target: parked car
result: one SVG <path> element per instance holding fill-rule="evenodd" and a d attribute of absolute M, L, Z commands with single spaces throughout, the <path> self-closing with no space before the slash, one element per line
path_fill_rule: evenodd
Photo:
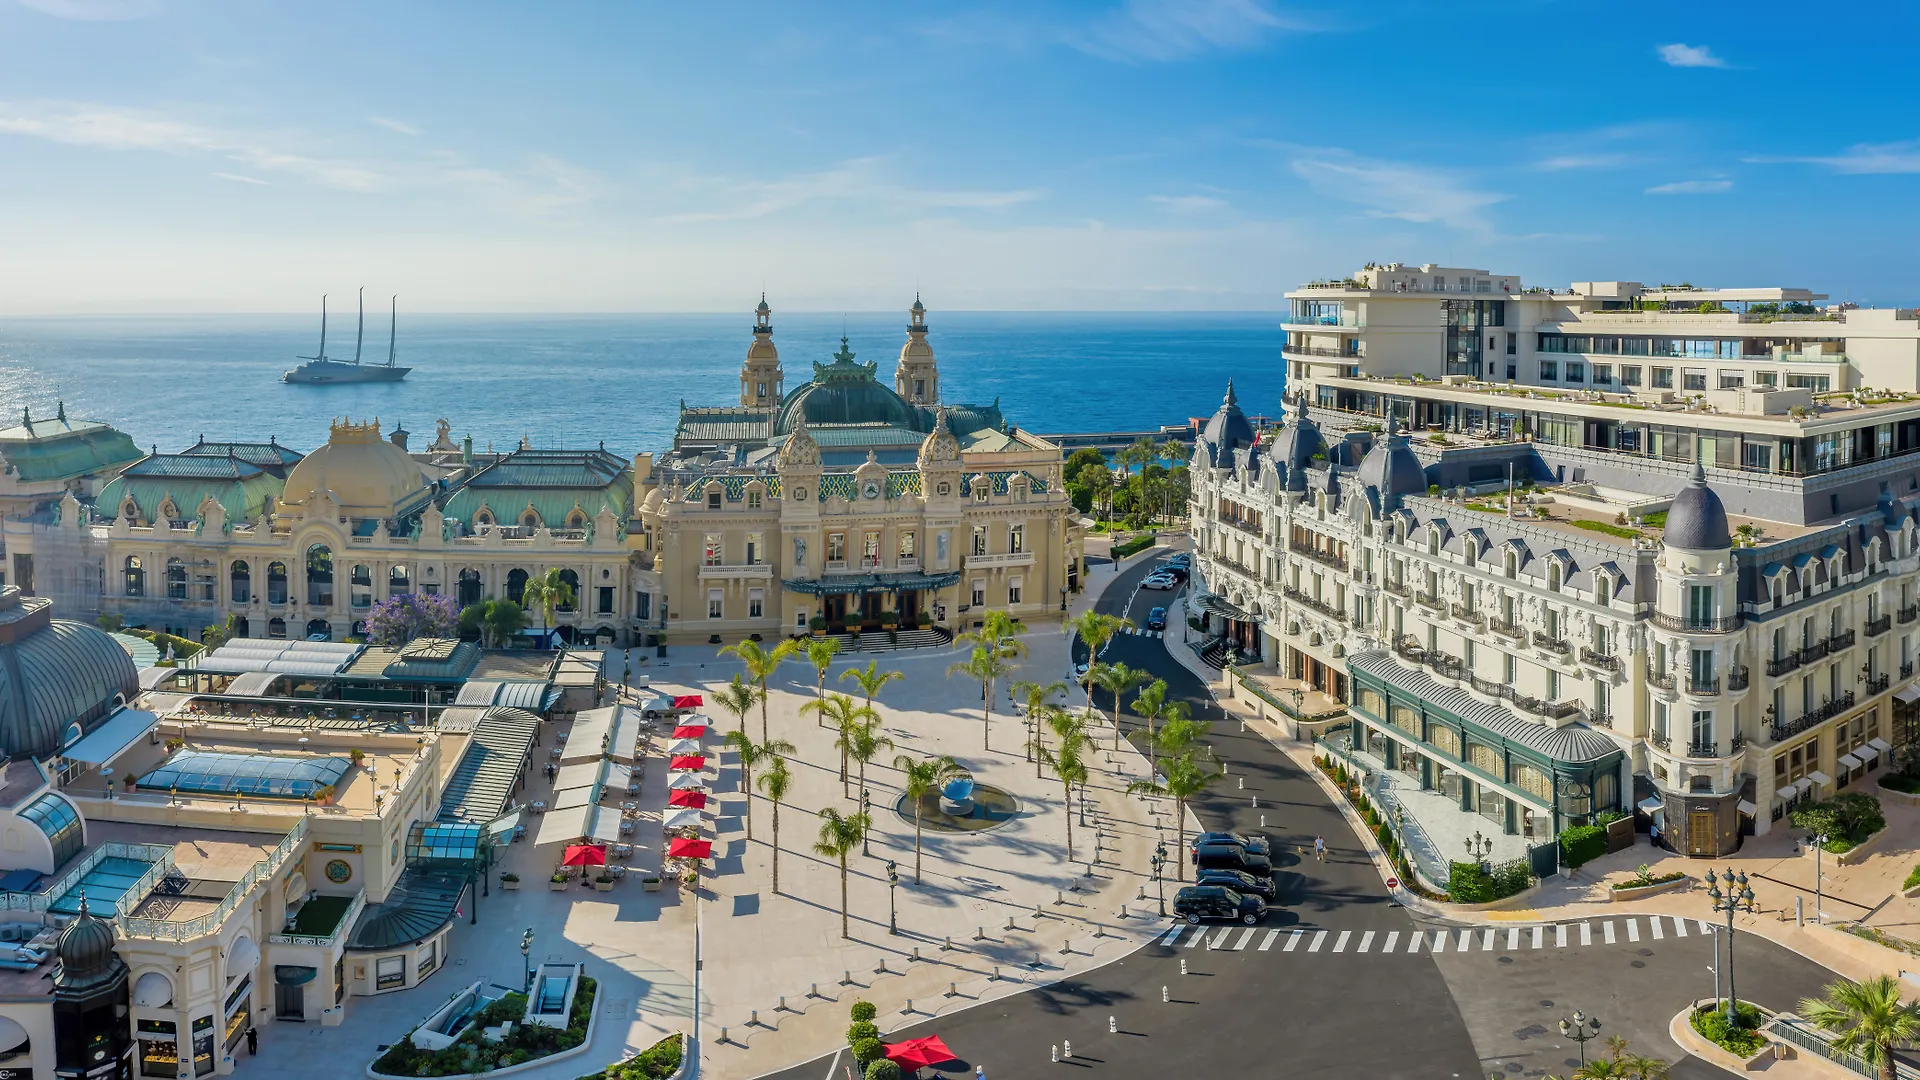
<path fill-rule="evenodd" d="M 1272 863 L 1267 856 L 1253 853 L 1237 844 L 1212 843 L 1200 845 L 1195 850 L 1193 861 L 1197 871 L 1217 869 L 1235 870 L 1262 877 L 1271 877 L 1273 872 Z"/>
<path fill-rule="evenodd" d="M 1277 896 L 1277 889 L 1272 878 L 1257 877 L 1242 871 L 1222 869 L 1200 871 L 1196 876 L 1196 883 L 1203 886 L 1212 885 L 1222 886 L 1244 894 L 1254 895 L 1270 902 Z"/>
<path fill-rule="evenodd" d="M 1173 908 L 1176 916 L 1191 924 L 1197 924 L 1206 919 L 1227 919 L 1253 925 L 1259 922 L 1266 912 L 1266 904 L 1260 897 L 1243 894 L 1227 887 L 1205 885 L 1182 887 L 1175 896 Z"/>
<path fill-rule="evenodd" d="M 1165 607 L 1155 606 L 1150 612 L 1146 621 L 1146 629 L 1153 631 L 1165 631 L 1167 624 Z"/>
<path fill-rule="evenodd" d="M 1224 831 L 1211 831 L 1198 834 L 1193 840 L 1190 851 L 1196 851 L 1201 844 L 1231 844 L 1239 846 L 1254 854 L 1271 858 L 1271 844 L 1263 837 Z"/>
<path fill-rule="evenodd" d="M 1156 573 L 1148 576 L 1141 581 L 1141 588 L 1146 589 L 1167 591 L 1177 587 L 1178 581 L 1171 574 Z"/>

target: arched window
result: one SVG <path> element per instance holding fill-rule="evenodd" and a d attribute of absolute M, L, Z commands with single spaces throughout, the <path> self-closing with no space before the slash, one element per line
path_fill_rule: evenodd
<path fill-rule="evenodd" d="M 506 599 L 516 603 L 523 603 L 526 583 L 528 579 L 527 570 L 516 568 L 508 572 L 506 584 Z"/>
<path fill-rule="evenodd" d="M 330 607 L 334 602 L 332 553 L 326 545 L 314 544 L 306 552 L 306 563 L 307 602 L 315 606 Z"/>
<path fill-rule="evenodd" d="M 558 612 L 571 612 L 576 610 L 580 592 L 579 578 L 575 571 L 569 569 L 561 571 L 559 576 L 562 583 L 568 586 L 572 600 L 557 607 Z"/>
<path fill-rule="evenodd" d="M 288 602 L 289 586 L 287 567 L 283 562 L 276 561 L 269 564 L 267 571 L 267 601 L 271 604 L 284 604 Z"/>
<path fill-rule="evenodd" d="M 245 638 L 250 636 L 250 627 L 247 617 L 234 615 L 232 625 L 232 638 Z"/>
<path fill-rule="evenodd" d="M 521 526 L 530 529 L 540 527 L 541 523 L 539 515 L 530 509 L 522 514 L 520 521 Z"/>
<path fill-rule="evenodd" d="M 187 571 L 183 561 L 176 557 L 167 559 L 165 570 L 166 574 L 166 593 L 169 600 L 185 600 L 187 595 Z"/>
<path fill-rule="evenodd" d="M 316 618 L 309 621 L 306 627 L 306 635 L 309 639 L 330 640 L 331 636 L 331 626 L 328 620 Z"/>
<path fill-rule="evenodd" d="M 250 566 L 245 560 L 235 560 L 230 567 L 230 593 L 233 604 L 248 604 L 251 600 Z"/>
<path fill-rule="evenodd" d="M 268 638 L 284 639 L 287 635 L 286 623 L 283 618 L 275 617 L 268 622 Z"/>
<path fill-rule="evenodd" d="M 1476 541 L 1468 540 L 1464 545 L 1464 559 L 1467 567 L 1472 568 L 1476 565 L 1478 550 Z"/>
<path fill-rule="evenodd" d="M 575 529 L 584 528 L 587 522 L 587 518 L 584 511 L 576 508 L 568 516 L 566 520 L 566 527 L 570 529 Z"/>
<path fill-rule="evenodd" d="M 479 527 L 486 527 L 494 524 L 494 517 L 488 510 L 482 509 L 475 515 L 474 524 Z"/>
<path fill-rule="evenodd" d="M 360 608 L 369 607 L 372 602 L 372 571 L 366 564 L 354 564 L 350 574 L 350 602 L 353 607 Z"/>
<path fill-rule="evenodd" d="M 1430 555 L 1437 556 L 1440 551 L 1440 535 L 1438 529 L 1430 526 L 1427 531 L 1428 533 L 1428 547 Z"/>
<path fill-rule="evenodd" d="M 389 596 L 403 594 L 411 592 L 409 572 L 407 567 L 403 564 L 396 564 L 390 568 L 389 574 L 388 591 Z"/>
<path fill-rule="evenodd" d="M 140 515 L 138 506 L 130 496 L 124 502 L 121 508 L 121 517 L 130 525 L 138 525 L 140 521 Z"/>
<path fill-rule="evenodd" d="M 1609 606 L 1612 592 L 1611 582 L 1607 576 L 1595 574 L 1595 600 L 1598 605 L 1604 607 Z"/>
<path fill-rule="evenodd" d="M 1517 572 L 1518 562 L 1517 553 L 1511 551 L 1507 551 L 1504 557 L 1504 572 L 1506 577 L 1510 579 L 1517 578 Z"/>
<path fill-rule="evenodd" d="M 180 519 L 180 512 L 171 497 L 164 499 L 156 514 L 158 519 L 172 522 Z"/>
<path fill-rule="evenodd" d="M 1558 562 L 1549 564 L 1548 575 L 1548 587 L 1550 591 L 1559 591 L 1562 583 L 1562 568 Z"/>
<path fill-rule="evenodd" d="M 476 569 L 466 568 L 459 572 L 457 588 L 457 603 L 463 608 L 478 603 L 482 596 L 481 574 Z"/>
<path fill-rule="evenodd" d="M 140 556 L 128 556 L 124 563 L 125 595 L 129 597 L 145 597 L 145 572 Z"/>

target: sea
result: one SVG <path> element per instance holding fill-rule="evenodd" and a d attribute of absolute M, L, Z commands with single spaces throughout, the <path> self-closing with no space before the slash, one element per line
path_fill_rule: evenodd
<path fill-rule="evenodd" d="M 738 401 L 738 369 L 751 339 L 749 315 L 668 314 L 479 316 L 401 313 L 397 362 L 413 371 L 400 383 L 338 386 L 287 385 L 278 379 L 319 344 L 318 318 L 296 315 L 49 317 L 0 319 L 0 429 L 15 424 L 26 408 L 36 417 L 52 416 L 61 402 L 71 418 L 106 422 L 130 434 L 143 449 L 177 450 L 196 441 L 277 441 L 304 452 L 325 442 L 332 417 L 379 418 L 385 432 L 403 424 L 416 449 L 432 439 L 437 418 L 447 418 L 456 439 L 471 434 L 477 448 L 511 449 L 525 437 L 534 447 L 605 448 L 623 455 L 669 446 L 679 405 L 726 405 Z M 1011 423 L 1042 434 L 1152 429 L 1212 414 L 1231 379 L 1244 411 L 1277 417 L 1284 378 L 1277 313 L 933 313 L 928 317 L 945 401 L 1000 404 Z M 905 314 L 775 314 L 774 333 L 789 390 L 812 377 L 811 363 L 829 363 L 843 336 L 859 361 L 877 361 L 879 378 L 888 385 L 905 335 Z M 328 327 L 327 354 L 339 360 L 355 355 L 354 319 L 335 310 Z M 363 359 L 384 362 L 388 348 L 387 320 L 369 313 Z"/>

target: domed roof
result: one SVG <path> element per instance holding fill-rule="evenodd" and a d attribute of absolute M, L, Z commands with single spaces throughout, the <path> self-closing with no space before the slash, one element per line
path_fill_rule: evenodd
<path fill-rule="evenodd" d="M 863 424 L 890 426 L 919 431 L 919 412 L 894 390 L 876 381 L 876 364 L 857 364 L 844 336 L 832 364 L 814 364 L 814 379 L 791 391 L 781 405 L 775 426 L 775 435 L 792 432 L 802 419 L 809 425 L 833 424 L 838 425 Z"/>
<path fill-rule="evenodd" d="M 1389 420 L 1385 439 L 1368 452 L 1360 464 L 1358 478 L 1363 485 L 1375 490 L 1383 500 L 1399 496 L 1424 494 L 1429 486 L 1424 469 L 1410 447 L 1408 436 L 1400 430 L 1396 416 Z"/>
<path fill-rule="evenodd" d="M 60 934 L 55 949 L 58 965 L 54 975 L 55 992 L 84 990 L 124 974 L 125 966 L 114 953 L 116 936 L 111 923 L 90 914 L 83 892 L 77 916 Z"/>
<path fill-rule="evenodd" d="M 922 471 L 945 464 L 957 465 L 961 460 L 961 449 L 956 438 L 951 432 L 948 420 L 948 410 L 942 406 L 937 412 L 934 430 L 923 441 L 918 454 L 918 464 Z"/>
<path fill-rule="evenodd" d="M 771 310 L 766 298 L 764 291 L 755 310 L 757 314 L 770 314 Z"/>
<path fill-rule="evenodd" d="M 130 656 L 109 634 L 85 623 L 51 618 L 51 602 L 40 598 L 23 598 L 17 587 L 0 588 L 0 752 L 18 757 L 50 755 L 61 747 L 68 725 L 78 722 L 85 730 L 112 710 L 118 695 L 130 700 L 139 693 L 138 674 Z"/>
<path fill-rule="evenodd" d="M 1269 454 L 1274 461 L 1286 467 L 1287 490 L 1306 491 L 1305 469 L 1315 454 L 1325 454 L 1326 444 L 1317 426 L 1308 417 L 1307 406 L 1304 401 L 1297 405 L 1279 434 L 1270 445 Z"/>
<path fill-rule="evenodd" d="M 1699 551 L 1726 549 L 1731 547 L 1732 540 L 1727 513 L 1720 497 L 1708 487 L 1702 465 L 1696 460 L 1689 483 L 1675 497 L 1668 510 L 1663 541 L 1669 547 Z"/>
<path fill-rule="evenodd" d="M 356 425 L 343 418 L 332 425 L 328 442 L 300 461 L 288 474 L 281 502 L 295 506 L 307 506 L 319 492 L 328 492 L 349 516 L 369 518 L 394 516 L 397 510 L 414 502 L 428 485 L 421 468 L 405 451 L 380 437 L 379 421 Z"/>
<path fill-rule="evenodd" d="M 1229 461 L 1232 450 L 1254 443 L 1255 435 L 1250 422 L 1239 407 L 1231 380 L 1229 380 L 1222 404 L 1207 422 L 1201 433 L 1201 440 L 1212 448 L 1214 461 L 1218 463 Z"/>

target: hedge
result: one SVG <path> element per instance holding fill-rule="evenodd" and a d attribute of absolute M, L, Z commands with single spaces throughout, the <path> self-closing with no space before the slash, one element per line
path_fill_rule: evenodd
<path fill-rule="evenodd" d="M 1599 825 L 1572 826 L 1562 832 L 1560 839 L 1564 861 L 1569 868 L 1575 868 L 1606 853 L 1607 841 L 1607 829 Z"/>
<path fill-rule="evenodd" d="M 1112 545 L 1111 557 L 1116 561 L 1133 555 L 1154 545 L 1156 537 L 1150 533 L 1146 533 L 1125 542 Z"/>
<path fill-rule="evenodd" d="M 868 1064 L 864 1074 L 865 1080 L 902 1080 L 904 1073 L 902 1067 L 894 1061 L 885 1058 L 881 1058 Z"/>

